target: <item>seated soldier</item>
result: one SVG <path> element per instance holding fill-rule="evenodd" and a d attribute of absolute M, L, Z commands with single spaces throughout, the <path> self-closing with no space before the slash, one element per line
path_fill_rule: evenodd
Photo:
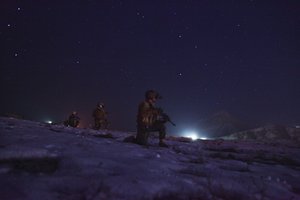
<path fill-rule="evenodd" d="M 156 100 L 161 98 L 157 92 L 153 90 L 148 90 L 145 94 L 145 100 L 141 103 L 140 104 L 138 108 L 137 121 L 137 128 L 136 143 L 142 145 L 147 145 L 148 138 L 149 136 L 149 132 L 159 131 L 159 146 L 164 147 L 168 147 L 168 145 L 164 143 L 164 139 L 166 135 L 165 120 L 160 120 L 160 110 L 156 108 L 155 107 Z"/>

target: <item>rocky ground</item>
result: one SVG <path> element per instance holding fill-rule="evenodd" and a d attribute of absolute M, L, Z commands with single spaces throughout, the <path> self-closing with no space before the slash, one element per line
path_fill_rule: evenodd
<path fill-rule="evenodd" d="M 252 199 L 300 199 L 300 141 L 290 140 L 204 140 L 192 141 L 188 139 L 171 137 L 166 141 L 170 148 L 157 147 L 158 139 L 153 136 L 150 140 L 150 146 L 146 148 L 132 143 L 124 143 L 123 139 L 133 134 L 119 131 L 98 131 L 87 129 L 73 128 L 36 122 L 6 118 L 0 118 L 0 194 L 1 200 L 23 199 L 27 200 L 38 199 L 48 200 L 52 199 L 75 200 L 106 199 Z"/>

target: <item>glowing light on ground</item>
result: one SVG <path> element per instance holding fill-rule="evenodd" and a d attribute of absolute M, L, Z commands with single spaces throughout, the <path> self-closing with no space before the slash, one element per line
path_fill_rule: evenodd
<path fill-rule="evenodd" d="M 186 131 L 185 133 L 184 131 L 183 137 L 191 138 L 193 140 L 201 139 L 202 140 L 206 140 L 210 139 L 208 138 L 203 135 L 198 133 L 199 132 L 193 131 Z"/>
<path fill-rule="evenodd" d="M 47 120 L 46 123 L 50 124 L 54 123 L 50 120 Z"/>
<path fill-rule="evenodd" d="M 188 133 L 184 134 L 184 136 L 193 139 L 191 140 L 195 140 L 199 139 L 198 134 L 195 132 L 186 132 Z"/>

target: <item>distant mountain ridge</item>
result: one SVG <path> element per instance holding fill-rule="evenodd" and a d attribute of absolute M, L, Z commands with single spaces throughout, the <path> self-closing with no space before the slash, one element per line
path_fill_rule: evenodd
<path fill-rule="evenodd" d="M 291 140 L 300 141 L 300 128 L 293 127 L 289 127 L 282 125 L 272 124 L 257 128 L 239 132 L 234 133 L 224 137 L 226 139 L 245 139 L 266 140 L 279 140 L 277 139 L 284 140 Z"/>
<path fill-rule="evenodd" d="M 238 119 L 228 112 L 226 111 L 221 111 L 214 114 L 210 117 L 201 121 L 198 125 L 199 125 L 201 129 L 205 132 L 208 137 L 220 137 L 244 130 L 246 130 L 250 128 L 250 126 Z"/>

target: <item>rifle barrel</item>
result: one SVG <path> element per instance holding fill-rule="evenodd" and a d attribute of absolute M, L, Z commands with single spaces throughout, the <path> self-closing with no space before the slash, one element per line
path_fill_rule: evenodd
<path fill-rule="evenodd" d="M 170 120 L 168 121 L 174 126 L 176 126 L 176 124 Z"/>

